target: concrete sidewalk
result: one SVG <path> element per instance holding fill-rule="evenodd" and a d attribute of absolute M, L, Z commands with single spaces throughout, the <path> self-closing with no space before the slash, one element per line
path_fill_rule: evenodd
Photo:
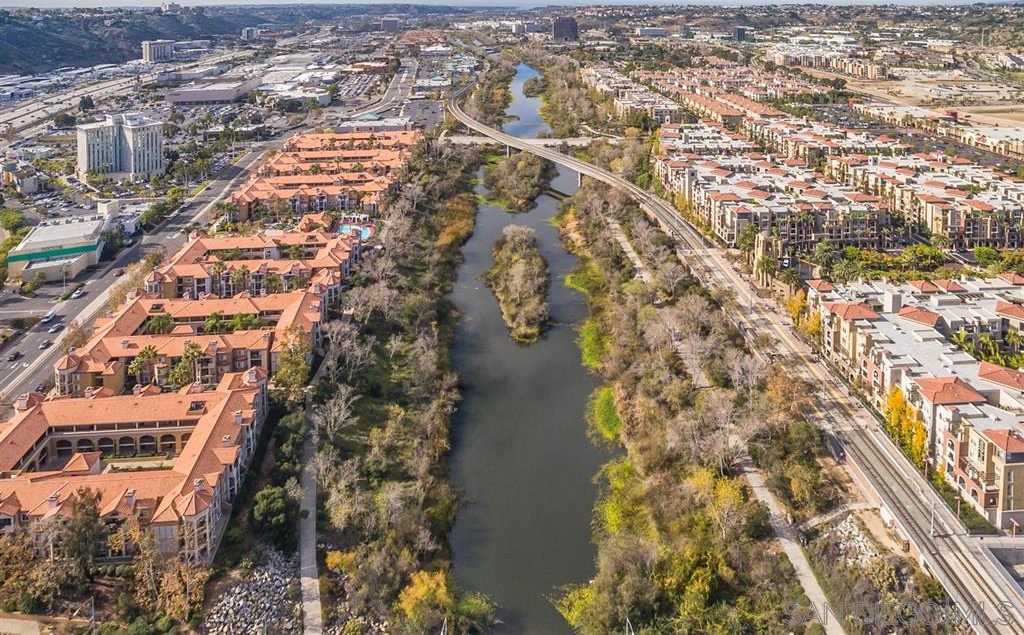
<path fill-rule="evenodd" d="M 794 568 L 798 580 L 806 596 L 816 611 L 824 615 L 823 626 L 828 635 L 846 635 L 842 625 L 831 611 L 825 608 L 829 606 L 828 600 L 815 575 L 801 547 L 794 539 L 794 530 L 785 520 L 782 508 L 775 496 L 767 487 L 762 472 L 747 458 L 742 466 L 743 474 L 756 498 L 766 505 L 770 513 L 770 521 L 776 537 Z"/>

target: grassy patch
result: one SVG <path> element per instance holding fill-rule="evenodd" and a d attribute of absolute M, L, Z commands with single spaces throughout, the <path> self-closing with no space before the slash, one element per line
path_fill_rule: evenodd
<path fill-rule="evenodd" d="M 607 284 L 602 273 L 597 265 L 591 260 L 585 258 L 577 268 L 566 276 L 565 280 L 565 284 L 569 287 L 587 296 L 592 301 L 601 296 L 607 289 Z"/>
<path fill-rule="evenodd" d="M 587 406 L 587 420 L 592 432 L 605 441 L 610 442 L 615 442 L 619 440 L 619 434 L 622 423 L 617 410 L 613 389 L 609 384 L 598 388 L 591 394 Z"/>
<path fill-rule="evenodd" d="M 589 317 L 580 327 L 577 340 L 581 353 L 582 362 L 588 369 L 596 371 L 600 369 L 608 348 L 608 336 L 604 332 L 599 320 L 594 317 Z"/>

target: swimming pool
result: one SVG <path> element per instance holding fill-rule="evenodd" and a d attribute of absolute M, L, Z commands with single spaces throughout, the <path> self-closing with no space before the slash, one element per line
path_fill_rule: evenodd
<path fill-rule="evenodd" d="M 361 240 L 365 241 L 369 239 L 372 234 L 372 228 L 370 227 L 345 223 L 339 226 L 339 233 L 342 233 L 346 234 L 355 229 L 360 229 Z"/>

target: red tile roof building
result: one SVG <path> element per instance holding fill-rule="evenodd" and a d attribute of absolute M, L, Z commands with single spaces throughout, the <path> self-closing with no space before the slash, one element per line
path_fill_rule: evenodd
<path fill-rule="evenodd" d="M 258 208 L 270 213 L 286 212 L 294 214 L 332 210 L 355 210 L 376 211 L 383 195 L 394 186 L 397 174 L 407 161 L 412 147 L 423 137 L 418 131 L 386 131 L 388 132 L 312 133 L 298 135 L 290 139 L 282 149 L 265 160 L 250 179 L 233 194 L 231 200 L 238 208 L 239 219 L 246 219 Z"/>
<path fill-rule="evenodd" d="M 0 471 L 9 478 L 0 479 L 0 527 L 38 529 L 42 520 L 66 518 L 79 491 L 87 488 L 98 496 L 99 513 L 108 526 L 116 526 L 133 516 L 153 533 L 158 551 L 194 562 L 211 562 L 229 514 L 230 505 L 237 494 L 253 456 L 257 439 L 267 414 L 266 373 L 254 368 L 224 375 L 211 391 L 194 384 L 172 393 L 144 391 L 134 395 L 44 400 L 39 394 L 24 395 L 15 402 L 15 413 L 0 430 Z M 171 456 L 169 464 L 139 471 L 121 471 L 106 459 L 116 456 L 156 456 Z M 106 556 L 131 555 L 125 553 L 107 551 Z"/>

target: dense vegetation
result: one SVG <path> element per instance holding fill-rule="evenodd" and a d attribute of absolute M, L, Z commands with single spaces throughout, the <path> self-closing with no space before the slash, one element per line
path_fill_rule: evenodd
<path fill-rule="evenodd" d="M 668 238 L 650 226 L 633 203 L 597 184 L 588 183 L 568 203 L 558 222 L 583 262 L 567 283 L 587 293 L 592 315 L 579 334 L 583 357 L 607 382 L 591 397 L 587 415 L 595 435 L 622 445 L 626 453 L 607 464 L 600 474 L 602 493 L 595 509 L 594 530 L 598 548 L 597 573 L 590 583 L 565 589 L 556 605 L 575 630 L 583 634 L 621 632 L 628 620 L 636 632 L 657 633 L 706 632 L 767 632 L 791 621 L 798 626 L 806 619 L 792 609 L 804 602 L 787 561 L 766 547 L 767 511 L 751 497 L 735 470 L 749 439 L 784 429 L 800 396 L 791 393 L 786 382 L 770 382 L 771 370 L 744 352 L 740 338 L 713 300 L 685 274 L 671 254 Z M 652 285 L 639 282 L 620 248 L 607 239 L 606 217 L 620 222 L 655 279 Z"/>
<path fill-rule="evenodd" d="M 532 343 L 539 338 L 550 314 L 546 298 L 548 286 L 548 266 L 540 253 L 534 229 L 517 225 L 508 225 L 493 247 L 493 263 L 485 276 L 485 281 L 495 294 L 504 320 L 513 338 L 520 343 Z"/>
<path fill-rule="evenodd" d="M 826 240 L 816 246 L 811 258 L 817 264 L 821 266 L 825 277 L 837 282 L 846 282 L 860 278 L 877 279 L 884 277 L 893 282 L 920 279 L 931 279 L 954 278 L 959 276 L 957 270 L 946 266 L 946 257 L 940 249 L 926 244 L 915 244 L 902 249 L 897 255 L 852 247 L 841 248 Z"/>
<path fill-rule="evenodd" d="M 551 136 L 563 138 L 586 135 L 585 125 L 603 130 L 608 127 L 617 127 L 614 116 L 614 107 L 610 101 L 595 91 L 589 89 L 582 83 L 575 63 L 569 58 L 549 54 L 537 49 L 528 48 L 521 51 L 524 61 L 542 73 L 525 82 L 523 87 L 525 95 L 542 97 L 541 115 L 552 129 Z"/>
<path fill-rule="evenodd" d="M 551 163 L 527 152 L 518 152 L 509 157 L 497 161 L 486 166 L 483 181 L 497 203 L 510 211 L 520 212 L 528 209 L 534 204 L 534 200 L 547 188 L 555 173 L 555 169 Z"/>
<path fill-rule="evenodd" d="M 488 125 L 499 126 L 503 123 L 506 117 L 505 112 L 511 101 L 510 84 L 516 73 L 515 68 L 511 63 L 503 62 L 496 62 L 488 70 L 479 76 L 475 88 L 465 102 L 464 111 L 473 118 Z"/>
<path fill-rule="evenodd" d="M 366 632 L 366 622 L 387 623 L 391 633 L 438 632 L 447 618 L 449 632 L 463 633 L 482 628 L 492 620 L 492 606 L 484 596 L 457 592 L 451 580 L 447 537 L 454 515 L 457 498 L 447 479 L 446 457 L 449 447 L 449 418 L 459 398 L 458 379 L 450 367 L 448 349 L 455 317 L 445 296 L 451 288 L 462 242 L 473 232 L 476 202 L 470 192 L 472 172 L 479 162 L 474 152 L 426 140 L 415 148 L 402 178 L 403 189 L 384 204 L 383 214 L 389 230 L 383 235 L 384 249 L 361 267 L 343 301 L 352 321 L 332 321 L 327 334 L 330 344 L 318 389 L 317 426 L 320 447 L 316 459 L 322 492 L 320 528 L 330 546 L 325 558 L 328 619 L 351 632 Z"/>

